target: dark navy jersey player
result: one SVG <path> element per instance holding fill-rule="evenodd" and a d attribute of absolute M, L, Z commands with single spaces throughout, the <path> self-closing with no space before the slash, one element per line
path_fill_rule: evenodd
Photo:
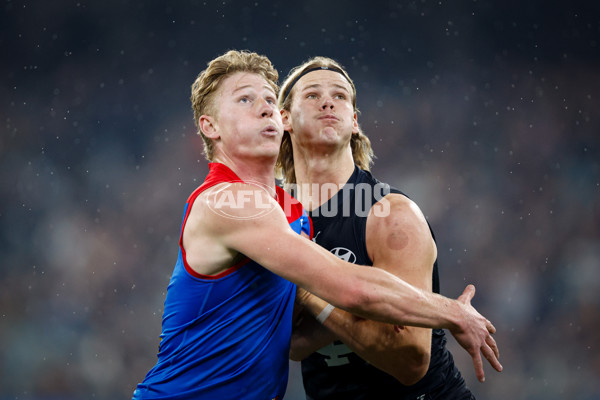
<path fill-rule="evenodd" d="M 437 329 L 432 332 L 431 349 L 429 367 L 424 377 L 415 384 L 408 386 L 364 360 L 340 340 L 336 340 L 313 353 L 302 361 L 302 375 L 307 398 L 312 400 L 357 399 L 379 400 L 388 399 L 469 399 L 473 398 L 454 362 L 452 356 L 446 347 L 445 331 Z M 367 250 L 365 234 L 368 214 L 372 205 L 376 204 L 389 193 L 403 194 L 399 191 L 378 181 L 368 172 L 355 167 L 354 172 L 344 187 L 324 204 L 309 213 L 313 223 L 314 241 L 331 252 L 347 261 L 362 265 L 373 266 Z M 433 263 L 432 288 L 434 292 L 440 293 L 437 260 Z M 348 210 L 355 210 L 348 215 L 344 215 L 344 207 Z"/>
<path fill-rule="evenodd" d="M 362 267 L 372 272 L 382 269 L 430 293 L 439 293 L 436 244 L 428 223 L 417 205 L 406 196 L 373 178 L 369 172 L 373 154 L 369 141 L 358 126 L 355 86 L 345 70 L 334 59 L 315 57 L 292 70 L 282 85 L 278 100 L 285 130 L 277 165 L 284 182 L 313 218 L 314 241 L 345 261 L 372 267 Z M 292 334 L 291 359 L 302 360 L 302 371 L 305 390 L 309 400 L 359 399 L 470 399 L 472 395 L 455 366 L 450 352 L 446 349 L 444 331 L 405 326 L 396 326 L 361 318 L 331 305 L 308 291 L 298 288 L 297 304 L 300 309 Z M 496 343 L 490 337 L 480 349 L 470 351 L 478 378 L 484 380 L 481 352 L 496 370 L 501 370 Z M 461 296 L 462 301 L 470 302 L 475 290 L 470 285 Z M 460 344 L 460 336 L 454 335 Z"/>

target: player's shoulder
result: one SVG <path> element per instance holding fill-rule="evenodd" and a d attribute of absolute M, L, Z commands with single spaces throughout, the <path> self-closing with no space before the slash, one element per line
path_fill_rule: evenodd
<path fill-rule="evenodd" d="M 404 195 L 399 193 L 390 193 L 376 203 L 373 207 L 368 217 L 367 224 L 375 228 L 379 231 L 384 232 L 401 228 L 420 227 L 427 226 L 426 220 L 422 212 L 416 203 Z"/>
<path fill-rule="evenodd" d="M 273 189 L 260 184 L 244 182 L 224 182 L 213 186 L 200 194 L 196 200 L 193 208 L 199 213 L 205 214 L 210 221 L 217 221 L 220 223 L 258 219 L 269 214 L 278 208 Z"/>

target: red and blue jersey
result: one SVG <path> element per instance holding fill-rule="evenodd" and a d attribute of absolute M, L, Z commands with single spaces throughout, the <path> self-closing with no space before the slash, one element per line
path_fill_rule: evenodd
<path fill-rule="evenodd" d="M 188 265 L 182 243 L 182 233 L 193 203 L 202 192 L 220 183 L 242 181 L 233 171 L 223 164 L 211 163 L 209 173 L 204 183 L 192 193 L 186 204 L 181 230 L 179 255 L 168 288 L 165 303 L 157 365 L 152 368 L 134 392 L 134 399 L 242 399 L 270 400 L 283 398 L 288 380 L 288 363 L 295 285 L 247 258 L 217 275 L 209 276 L 198 274 Z M 299 202 L 277 186 L 277 200 L 284 210 L 289 223 L 294 231 L 312 236 L 310 220 Z"/>

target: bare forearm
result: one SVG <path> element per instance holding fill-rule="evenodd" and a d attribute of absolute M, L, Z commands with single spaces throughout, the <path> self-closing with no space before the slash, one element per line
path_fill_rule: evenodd
<path fill-rule="evenodd" d="M 461 321 L 461 310 L 456 300 L 450 299 L 415 287 L 385 271 L 375 268 L 358 271 L 362 276 L 360 282 L 361 287 L 356 291 L 362 296 L 357 296 L 354 303 L 345 310 L 362 317 L 392 324 L 415 326 L 419 327 L 456 329 Z"/>
<path fill-rule="evenodd" d="M 365 359 L 370 348 L 374 348 L 373 344 L 379 345 L 388 349 L 396 333 L 392 325 L 372 321 L 357 317 L 336 307 L 326 318 L 322 318 L 321 325 L 337 337 L 355 352 Z M 323 313 L 328 304 L 323 300 L 313 295 L 309 299 L 306 304 L 306 310 L 310 312 L 315 319 Z M 380 327 L 390 327 L 390 330 L 384 329 L 378 330 L 376 335 L 370 333 L 369 325 L 374 324 L 380 325 Z"/>
<path fill-rule="evenodd" d="M 422 328 L 407 327 L 396 330 L 392 325 L 359 318 L 343 310 L 336 308 L 325 319 L 321 318 L 322 325 L 330 331 L 359 356 L 381 370 L 393 376 L 404 385 L 411 385 L 419 381 L 426 373 L 429 365 L 431 338 L 431 330 Z M 319 315 L 323 316 L 323 310 L 328 304 L 314 295 L 306 299 L 305 309 L 315 317 Z"/>
<path fill-rule="evenodd" d="M 475 291 L 474 286 L 468 285 L 462 295 L 455 301 L 436 294 L 428 293 L 413 288 L 414 298 L 407 308 L 401 308 L 389 307 L 388 300 L 395 306 L 405 301 L 411 301 L 411 289 L 395 295 L 392 293 L 384 293 L 378 296 L 379 303 L 366 307 L 371 313 L 371 318 L 379 318 L 383 316 L 380 320 L 384 322 L 391 322 L 385 317 L 392 315 L 391 323 L 434 328 L 448 328 L 457 341 L 472 357 L 477 376 L 480 381 L 485 380 L 481 353 L 497 371 L 502 371 L 502 365 L 498 362 L 499 353 L 496 341 L 490 336 L 497 331 L 490 321 L 477 312 L 470 303 Z M 356 307 L 357 313 L 363 311 L 360 307 Z M 348 309 L 352 312 L 353 308 Z"/>
<path fill-rule="evenodd" d="M 243 235 L 235 231 L 235 238 L 227 238 L 237 244 L 236 249 L 280 276 L 293 282 L 332 304 L 362 317 L 392 324 L 407 325 L 434 328 L 454 328 L 460 319 L 459 310 L 455 301 L 414 287 L 394 275 L 379 268 L 366 268 L 362 266 L 349 264 L 331 255 L 328 251 L 309 241 L 300 237 L 290 230 L 283 232 L 266 223 L 265 227 L 270 229 L 268 237 L 243 231 Z M 253 236 L 253 246 L 248 245 L 242 238 L 247 239 L 249 234 Z M 259 244 L 267 240 L 272 245 L 266 250 Z M 272 231 L 278 231 L 278 235 L 273 236 Z"/>

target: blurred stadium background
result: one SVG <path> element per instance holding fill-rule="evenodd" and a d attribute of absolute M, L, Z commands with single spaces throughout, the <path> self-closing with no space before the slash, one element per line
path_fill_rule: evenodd
<path fill-rule="evenodd" d="M 407 192 L 421 207 L 437 234 L 443 295 L 457 297 L 468 282 L 478 286 L 474 305 L 495 323 L 504 371 L 500 375 L 487 366 L 487 382 L 477 383 L 469 357 L 450 338 L 450 347 L 471 388 L 480 399 L 600 399 L 600 352 L 597 345 L 600 326 L 600 16 L 598 2 L 495 2 L 490 0 L 345 2 L 225 1 L 3 1 L 0 7 L 0 118 L 2 122 L 0 152 L 0 399 L 127 399 L 155 360 L 165 290 L 176 258 L 179 225 L 185 199 L 208 173 L 189 105 L 189 86 L 208 61 L 228 49 L 248 49 L 268 55 L 284 78 L 290 68 L 315 55 L 331 56 L 346 66 L 358 86 L 359 121 L 373 143 L 376 154 L 375 175 Z M 297 364 L 293 364 L 287 399 L 303 399 Z"/>

